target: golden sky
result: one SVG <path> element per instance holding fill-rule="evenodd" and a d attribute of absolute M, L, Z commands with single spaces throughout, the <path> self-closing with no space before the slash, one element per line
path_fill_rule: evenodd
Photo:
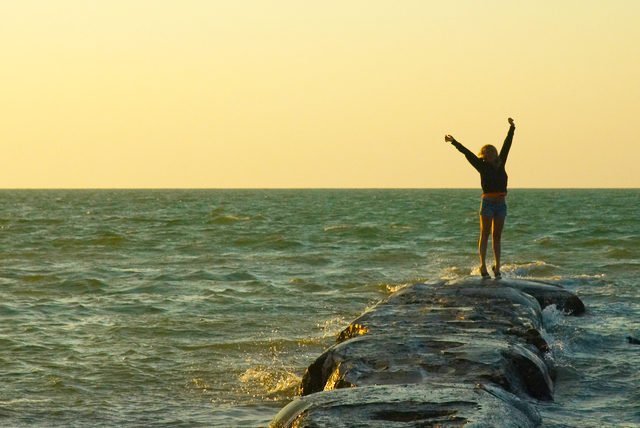
<path fill-rule="evenodd" d="M 0 0 L 0 142 L 2 149 L 0 188 L 44 188 L 409 187 L 479 187 L 479 177 L 462 155 L 442 139 L 449 132 L 475 152 L 484 144 L 501 144 L 508 128 L 507 117 L 515 117 L 517 130 L 508 165 L 511 187 L 640 187 L 640 148 L 637 126 L 640 113 L 640 0 L 455 0 L 55 0 Z"/>

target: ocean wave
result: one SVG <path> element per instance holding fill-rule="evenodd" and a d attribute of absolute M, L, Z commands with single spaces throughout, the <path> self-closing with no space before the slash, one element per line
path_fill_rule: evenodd
<path fill-rule="evenodd" d="M 99 232 L 94 235 L 90 235 L 73 237 L 60 237 L 52 239 L 48 242 L 55 248 L 61 250 L 76 250 L 91 247 L 101 247 L 105 248 L 114 247 L 120 247 L 128 241 L 127 237 L 125 235 L 115 232 L 108 231 L 104 232 Z"/>
<path fill-rule="evenodd" d="M 592 237 L 587 237 L 584 239 L 578 241 L 578 243 L 581 247 L 592 248 L 599 248 L 607 245 L 612 242 L 612 237 L 605 235 L 606 236 Z"/>
<path fill-rule="evenodd" d="M 326 226 L 323 228 L 324 232 L 339 232 L 347 230 L 348 230 L 353 226 L 345 225 L 333 225 L 331 226 Z"/>
<path fill-rule="evenodd" d="M 632 259 L 637 257 L 640 255 L 640 251 L 636 250 L 632 250 L 628 248 L 618 247 L 609 247 L 605 254 L 607 257 L 615 259 Z"/>
<path fill-rule="evenodd" d="M 31 273 L 27 274 L 23 274 L 19 276 L 19 280 L 23 282 L 34 284 L 43 283 L 57 283 L 60 281 L 60 277 L 54 274 L 36 273 Z"/>
<path fill-rule="evenodd" d="M 374 238 L 380 236 L 381 233 L 383 233 L 382 229 L 378 226 L 366 224 L 359 224 L 355 225 L 349 224 L 340 224 L 336 225 L 325 226 L 322 230 L 326 233 L 333 233 L 341 235 L 357 237 L 358 238 Z"/>
<path fill-rule="evenodd" d="M 323 285 L 315 281 L 304 278 L 297 277 L 289 278 L 288 284 L 292 286 L 294 292 L 303 293 L 320 293 L 326 290 L 326 285 Z"/>
<path fill-rule="evenodd" d="M 9 224 L 14 223 L 22 225 L 31 225 L 40 227 L 45 226 L 55 226 L 62 225 L 68 222 L 68 218 L 50 217 L 38 217 L 36 218 L 30 217 L 28 218 L 24 218 L 12 220 L 7 222 Z M 0 224 L 3 224 L 0 220 Z"/>
<path fill-rule="evenodd" d="M 256 281 L 259 279 L 258 278 L 249 272 L 245 271 L 237 271 L 230 273 L 223 276 L 223 279 L 227 281 Z"/>
<path fill-rule="evenodd" d="M 17 305 L 4 303 L 0 305 L 0 315 L 4 317 L 14 316 L 17 315 L 21 315 L 24 309 Z M 0 346 L 4 346 L 7 342 L 11 342 L 9 338 L 0 336 Z"/>
<path fill-rule="evenodd" d="M 136 215 L 133 215 L 126 218 L 127 222 L 136 223 L 152 223 L 156 224 L 159 223 L 159 219 L 157 217 L 149 215 L 143 215 L 136 213 Z"/>
<path fill-rule="evenodd" d="M 398 248 L 390 248 L 388 249 L 383 249 L 375 250 L 368 254 L 365 259 L 366 261 L 375 263 L 396 262 L 408 262 L 422 260 L 423 256 L 411 250 Z"/>
<path fill-rule="evenodd" d="M 219 277 L 213 273 L 207 270 L 201 269 L 197 269 L 199 270 L 190 271 L 182 276 L 178 277 L 178 280 L 182 280 L 182 279 L 190 281 L 211 281 L 219 279 Z"/>
<path fill-rule="evenodd" d="M 170 228 L 174 228 L 180 226 L 185 226 L 190 227 L 193 223 L 193 221 L 187 218 L 174 218 L 170 219 L 164 220 L 164 227 Z"/>
<path fill-rule="evenodd" d="M 86 246 L 86 242 L 84 239 L 72 237 L 59 237 L 50 240 L 49 243 L 55 248 L 60 250 L 73 249 L 78 247 L 82 247 Z"/>
<path fill-rule="evenodd" d="M 114 232 L 104 232 L 90 239 L 88 243 L 92 245 L 108 247 L 116 247 L 121 245 L 127 241 L 127 239 L 124 235 Z"/>
<path fill-rule="evenodd" d="M 125 302 L 118 304 L 114 304 L 105 306 L 105 310 L 116 313 L 123 314 L 141 316 L 139 315 L 158 314 L 167 312 L 167 310 L 161 307 L 152 305 L 145 301 L 133 301 L 129 302 Z M 126 327 L 117 328 L 115 329 L 122 330 L 142 331 L 149 326 L 139 327 Z"/>
<path fill-rule="evenodd" d="M 324 255 L 324 253 L 302 253 L 284 255 L 277 258 L 288 263 L 297 263 L 306 264 L 312 266 L 323 266 L 328 265 L 332 263 L 332 259 Z"/>
<path fill-rule="evenodd" d="M 553 330 L 560 326 L 564 325 L 566 318 L 566 314 L 562 311 L 557 308 L 555 304 L 544 307 L 542 312 L 543 324 L 546 330 Z"/>
<path fill-rule="evenodd" d="M 253 215 L 237 213 L 227 213 L 225 207 L 216 207 L 211 210 L 209 214 L 209 223 L 217 225 L 231 225 L 237 223 L 252 221 L 262 221 L 267 219 L 263 214 L 258 213 Z"/>
<path fill-rule="evenodd" d="M 256 234 L 254 235 L 250 235 L 235 239 L 233 242 L 237 247 L 248 247 L 264 249 L 285 250 L 305 246 L 301 241 L 290 239 L 280 234 L 261 235 Z"/>
<path fill-rule="evenodd" d="M 408 286 L 410 284 L 408 283 L 404 283 L 402 284 L 386 284 L 385 283 L 384 288 L 387 294 L 391 294 L 396 292 Z"/>
<path fill-rule="evenodd" d="M 198 377 L 194 378 L 192 378 L 189 382 L 189 386 L 194 389 L 199 390 L 205 393 L 212 389 L 212 387 L 205 379 Z"/>
<path fill-rule="evenodd" d="M 474 273 L 468 269 L 458 266 L 446 266 L 439 271 L 438 278 L 446 280 L 452 280 L 460 278 L 467 276 L 471 273 Z M 475 270 L 479 276 L 479 267 L 476 267 Z"/>
<path fill-rule="evenodd" d="M 337 337 L 340 332 L 348 325 L 348 321 L 342 316 L 338 316 L 326 320 L 321 323 L 315 325 L 320 329 L 323 339 L 331 337 Z"/>
<path fill-rule="evenodd" d="M 414 230 L 414 227 L 409 225 L 403 224 L 396 224 L 394 223 L 390 225 L 391 230 L 392 229 L 394 229 L 402 231 L 407 231 Z"/>
<path fill-rule="evenodd" d="M 506 264 L 501 267 L 502 272 L 517 277 L 543 277 L 553 275 L 560 267 L 549 263 L 539 260 L 534 262 L 520 263 Z"/>
<path fill-rule="evenodd" d="M 548 246 L 555 243 L 555 238 L 551 236 L 547 235 L 546 235 L 535 238 L 533 242 L 540 245 L 544 246 Z"/>
<path fill-rule="evenodd" d="M 82 291 L 88 291 L 102 289 L 106 287 L 107 283 L 102 280 L 97 278 L 92 278 L 91 277 L 87 278 L 69 279 L 63 281 L 60 284 L 60 288 L 67 290 Z"/>
<path fill-rule="evenodd" d="M 607 280 L 606 278 L 606 274 L 600 273 L 594 274 L 585 274 L 563 275 L 556 275 L 545 278 L 545 281 L 554 284 L 560 285 L 566 288 L 575 288 L 584 285 L 594 286 L 599 285 L 606 285 Z"/>
<path fill-rule="evenodd" d="M 260 339 L 243 337 L 235 339 L 228 339 L 224 342 L 217 341 L 205 342 L 184 343 L 176 344 L 175 348 L 185 351 L 207 350 L 213 352 L 223 352 L 230 351 L 237 352 L 249 355 L 261 355 L 267 353 L 273 353 L 277 350 L 292 349 L 298 349 L 302 346 L 310 344 L 318 344 L 326 342 L 325 338 L 321 336 L 305 336 L 286 338 L 282 337 L 262 338 Z M 339 333 L 337 330 L 335 336 Z M 342 328 L 347 324 L 345 323 Z"/>
<path fill-rule="evenodd" d="M 265 398 L 276 399 L 290 399 L 296 394 L 301 378 L 294 372 L 285 368 L 276 368 L 262 365 L 249 368 L 242 373 L 238 378 L 253 394 L 257 393 Z"/>
<path fill-rule="evenodd" d="M 624 259 L 620 260 L 612 260 L 608 262 L 602 263 L 597 264 L 598 269 L 607 273 L 612 274 L 625 273 L 640 270 L 640 260 L 635 260 Z"/>
<path fill-rule="evenodd" d="M 216 215 L 211 218 L 210 223 L 220 225 L 227 225 L 234 224 L 240 222 L 244 222 L 252 220 L 250 216 L 245 216 L 226 214 L 219 214 L 221 215 Z"/>
<path fill-rule="evenodd" d="M 590 229 L 586 229 L 581 227 L 573 227 L 575 228 L 560 229 L 556 229 L 551 231 L 551 235 L 556 236 L 562 236 L 566 235 L 573 236 L 580 236 L 591 233 L 594 233 L 594 230 Z"/>
<path fill-rule="evenodd" d="M 49 403 L 53 401 L 52 399 L 48 398 L 39 399 L 29 398 L 17 398 L 13 399 L 5 400 L 0 400 L 0 405 L 5 406 L 13 406 L 19 404 L 30 404 Z"/>

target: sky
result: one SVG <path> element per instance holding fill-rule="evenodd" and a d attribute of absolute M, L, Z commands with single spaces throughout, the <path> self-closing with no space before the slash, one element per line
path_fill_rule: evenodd
<path fill-rule="evenodd" d="M 511 188 L 640 187 L 640 142 L 637 136 L 640 105 L 640 0 L 482 0 L 308 0 L 0 0 L 0 148 L 0 188 L 479 188 L 479 175 L 443 137 L 449 133 L 476 153 L 484 143 L 500 147 L 508 129 L 507 117 L 514 117 L 517 128 L 507 168 Z"/>

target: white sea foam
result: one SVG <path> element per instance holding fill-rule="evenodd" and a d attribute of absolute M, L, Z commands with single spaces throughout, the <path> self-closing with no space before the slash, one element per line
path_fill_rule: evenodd
<path fill-rule="evenodd" d="M 408 286 L 410 284 L 406 283 L 403 283 L 405 284 L 385 284 L 384 286 L 387 293 L 390 294 L 394 293 Z"/>
<path fill-rule="evenodd" d="M 341 231 L 348 230 L 352 228 L 352 226 L 348 225 L 333 225 L 329 226 L 326 226 L 323 228 L 324 232 L 328 232 Z"/>
<path fill-rule="evenodd" d="M 564 323 L 566 315 L 553 304 L 553 305 L 546 306 L 542 312 L 543 324 L 546 330 L 554 330 L 558 326 L 560 326 Z"/>
<path fill-rule="evenodd" d="M 248 369 L 239 376 L 239 380 L 255 393 L 268 397 L 282 399 L 280 398 L 292 397 L 300 383 L 301 379 L 298 375 L 291 371 L 281 368 L 276 368 L 264 366 L 256 366 Z"/>
<path fill-rule="evenodd" d="M 508 276 L 521 277 L 548 277 L 554 274 L 559 268 L 559 266 L 540 260 L 522 263 L 509 263 L 502 266 L 501 270 Z"/>
<path fill-rule="evenodd" d="M 320 330 L 322 334 L 322 338 L 325 339 L 329 337 L 335 337 L 348 325 L 348 321 L 342 316 L 337 316 L 332 318 L 328 319 L 321 323 L 316 324 Z"/>
<path fill-rule="evenodd" d="M 464 268 L 457 266 L 448 266 L 440 270 L 438 277 L 445 280 L 452 280 L 464 277 L 470 275 L 469 269 Z M 471 272 L 472 275 L 480 275 L 479 267 L 475 267 Z"/>

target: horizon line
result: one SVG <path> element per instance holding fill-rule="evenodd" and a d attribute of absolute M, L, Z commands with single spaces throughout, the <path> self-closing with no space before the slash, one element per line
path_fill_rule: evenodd
<path fill-rule="evenodd" d="M 36 191 L 89 190 L 108 190 L 112 191 L 119 190 L 265 190 L 263 191 L 272 190 L 476 190 L 480 191 L 482 190 L 474 187 L 5 187 L 7 188 L 0 187 L 0 191 L 15 191 L 22 190 L 27 191 L 32 190 Z M 509 190 L 640 190 L 640 187 L 514 187 Z"/>

